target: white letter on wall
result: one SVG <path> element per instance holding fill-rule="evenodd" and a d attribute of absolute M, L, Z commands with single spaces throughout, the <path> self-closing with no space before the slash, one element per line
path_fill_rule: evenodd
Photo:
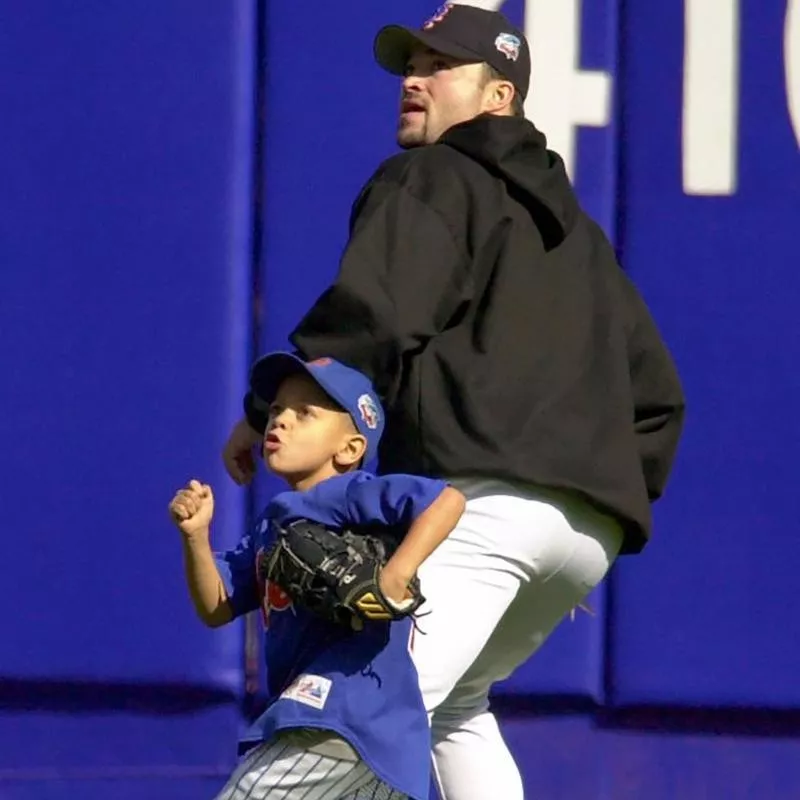
<path fill-rule="evenodd" d="M 800 147 L 800 0 L 788 0 L 787 7 L 784 34 L 784 48 L 785 70 L 787 100 L 790 117 L 798 144 Z"/>
<path fill-rule="evenodd" d="M 532 61 L 531 89 L 526 102 L 526 114 L 546 135 L 550 147 L 562 156 L 571 179 L 575 180 L 576 130 L 578 126 L 607 126 L 611 118 L 611 79 L 607 72 L 579 70 L 581 31 L 580 0 L 527 0 L 525 12 L 525 31 L 530 44 Z"/>
<path fill-rule="evenodd" d="M 682 138 L 683 146 L 683 188 L 688 195 L 729 195 L 735 193 L 737 180 L 739 79 L 740 0 L 685 0 L 685 17 Z"/>
<path fill-rule="evenodd" d="M 548 145 L 562 156 L 568 173 L 573 181 L 575 177 L 576 128 L 580 126 L 607 126 L 611 121 L 611 79 L 607 72 L 579 70 L 581 6 L 580 0 L 526 0 L 524 29 L 530 45 L 532 65 L 531 88 L 525 104 L 526 114 L 547 137 Z M 504 0 L 465 0 L 468 4 L 492 10 L 500 9 Z"/>

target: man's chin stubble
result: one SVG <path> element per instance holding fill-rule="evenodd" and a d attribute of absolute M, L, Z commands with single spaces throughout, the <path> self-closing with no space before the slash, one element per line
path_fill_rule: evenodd
<path fill-rule="evenodd" d="M 407 132 L 399 131 L 396 138 L 398 146 L 402 149 L 410 149 L 422 146 L 425 144 L 424 137 L 421 133 L 409 134 Z"/>

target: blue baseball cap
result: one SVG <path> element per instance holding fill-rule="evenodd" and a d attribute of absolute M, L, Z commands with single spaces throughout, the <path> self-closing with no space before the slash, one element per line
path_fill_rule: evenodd
<path fill-rule="evenodd" d="M 351 416 L 359 433 L 365 437 L 367 445 L 364 461 L 368 461 L 376 455 L 379 442 L 383 432 L 385 417 L 382 406 L 370 380 L 361 372 L 349 367 L 334 359 L 326 357 L 305 361 L 290 352 L 273 352 L 258 359 L 252 367 L 250 378 L 250 388 L 265 403 L 273 402 L 282 381 L 293 374 L 307 374 L 337 403 Z"/>

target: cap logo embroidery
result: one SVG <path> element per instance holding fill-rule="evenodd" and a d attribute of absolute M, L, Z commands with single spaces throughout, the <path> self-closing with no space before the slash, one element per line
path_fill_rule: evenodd
<path fill-rule="evenodd" d="M 374 430 L 378 427 L 379 419 L 379 412 L 377 407 L 372 398 L 369 394 L 362 394 L 358 399 L 357 404 L 361 417 L 368 429 Z"/>
<path fill-rule="evenodd" d="M 502 33 L 497 36 L 495 43 L 496 49 L 510 60 L 517 61 L 521 45 L 520 39 L 515 35 L 508 33 Z"/>
<path fill-rule="evenodd" d="M 422 26 L 422 30 L 427 30 L 442 21 L 447 14 L 453 9 L 453 3 L 445 3 L 439 7 L 429 19 L 425 21 Z"/>

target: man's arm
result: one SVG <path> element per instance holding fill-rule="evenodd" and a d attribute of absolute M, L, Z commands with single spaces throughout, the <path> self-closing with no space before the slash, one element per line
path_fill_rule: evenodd
<path fill-rule="evenodd" d="M 300 354 L 307 359 L 330 356 L 367 374 L 384 402 L 390 403 L 401 382 L 404 356 L 422 349 L 430 338 L 444 329 L 473 291 L 470 256 L 459 236 L 436 208 L 448 208 L 448 219 L 468 220 L 470 198 L 455 174 L 428 165 L 417 155 L 411 167 L 406 153 L 383 163 L 354 205 L 350 227 L 350 237 L 333 284 L 315 302 L 288 338 Z M 240 485 L 248 484 L 256 471 L 252 451 L 266 426 L 266 405 L 250 390 L 244 397 L 244 418 L 236 424 L 222 454 L 228 474 Z"/>
<path fill-rule="evenodd" d="M 381 180 L 369 191 L 361 206 L 335 282 L 318 299 L 290 336 L 291 343 L 307 358 L 330 356 L 359 369 L 372 379 L 380 395 L 389 402 L 400 381 L 404 356 L 422 350 L 429 339 L 444 329 L 470 292 L 470 261 L 464 245 L 453 233 L 444 219 L 423 196 L 432 190 L 412 184 Z M 457 186 L 453 186 L 454 202 L 460 202 Z"/>
<path fill-rule="evenodd" d="M 622 282 L 628 320 L 627 338 L 630 373 L 634 404 L 634 425 L 642 468 L 650 500 L 655 501 L 663 494 L 674 460 L 684 421 L 685 399 L 675 364 L 643 299 L 627 277 L 623 275 Z"/>

